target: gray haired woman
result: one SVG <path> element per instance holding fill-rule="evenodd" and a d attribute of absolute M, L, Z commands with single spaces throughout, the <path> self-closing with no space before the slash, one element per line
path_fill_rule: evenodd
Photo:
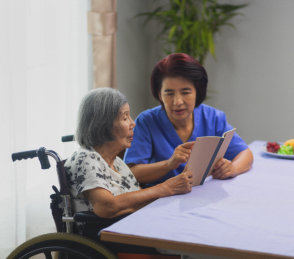
<path fill-rule="evenodd" d="M 130 147 L 133 139 L 133 130 L 136 125 L 130 115 L 130 108 L 125 96 L 117 90 L 109 88 L 98 88 L 90 91 L 83 99 L 80 105 L 76 135 L 76 139 L 80 147 L 65 163 L 66 172 L 71 191 L 74 198 L 75 211 L 80 211 L 91 210 L 97 215 L 104 218 L 112 218 L 133 212 L 158 198 L 178 194 L 183 194 L 191 191 L 192 185 L 191 176 L 191 172 L 187 171 L 164 182 L 155 186 L 145 189 L 141 189 L 138 182 L 128 166 L 117 155 L 125 149 Z"/>

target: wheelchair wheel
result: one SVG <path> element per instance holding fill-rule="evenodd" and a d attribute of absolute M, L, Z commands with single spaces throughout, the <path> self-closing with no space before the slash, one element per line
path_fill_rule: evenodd
<path fill-rule="evenodd" d="M 74 234 L 60 233 L 51 233 L 38 236 L 27 241 L 22 244 L 12 251 L 10 255 L 6 258 L 9 259 L 46 258 L 47 259 L 79 259 L 77 258 L 84 259 L 100 258 L 103 259 L 117 259 L 117 257 L 110 251 L 102 245 L 86 238 Z"/>

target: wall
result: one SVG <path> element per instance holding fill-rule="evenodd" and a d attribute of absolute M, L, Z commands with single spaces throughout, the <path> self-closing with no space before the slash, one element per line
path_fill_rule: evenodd
<path fill-rule="evenodd" d="M 119 0 L 117 3 L 118 18 L 117 43 L 117 81 L 118 89 L 126 95 L 130 104 L 132 117 L 135 117 L 139 111 L 144 110 L 147 105 L 147 99 L 145 97 L 147 93 L 147 85 L 148 80 L 147 75 L 148 55 L 148 36 L 142 27 L 142 19 L 134 17 L 136 14 L 142 12 L 147 9 L 146 1 L 126 0 Z"/>
<path fill-rule="evenodd" d="M 123 0 L 118 0 L 117 3 L 118 21 L 117 40 L 117 75 L 118 89 L 126 95 L 130 104 L 131 109 L 131 113 L 134 118 L 142 111 L 149 107 L 153 107 L 156 103 L 151 96 L 151 92 L 149 84 L 150 73 L 153 66 L 160 56 L 160 52 L 157 41 L 154 38 L 157 29 L 153 22 L 147 25 L 149 26 L 144 26 L 144 17 L 134 17 L 138 14 L 150 10 L 154 5 L 153 1 Z"/>
<path fill-rule="evenodd" d="M 294 90 L 294 80 L 293 76 L 294 66 L 294 54 L 292 50 L 294 41 L 294 35 L 291 28 L 294 23 L 292 12 L 294 8 L 294 1 L 290 0 L 251 0 L 247 8 L 243 10 L 244 15 L 235 19 L 236 30 L 226 27 L 217 38 L 216 52 L 217 60 L 208 59 L 206 65 L 209 76 L 210 99 L 206 102 L 225 111 L 228 117 L 229 122 L 234 125 L 241 136 L 249 143 L 256 139 L 265 140 L 276 140 L 283 141 L 290 138 L 294 138 L 294 122 L 293 118 L 294 108 L 293 104 Z"/>
<path fill-rule="evenodd" d="M 294 23 L 292 12 L 294 8 L 294 0 L 248 0 L 249 6 L 243 9 L 243 16 L 239 16 L 234 19 L 236 30 L 230 27 L 224 28 L 216 38 L 216 60 L 208 56 L 205 64 L 209 77 L 209 89 L 207 103 L 225 111 L 229 122 L 237 128 L 239 134 L 249 143 L 256 139 L 267 140 L 284 140 L 294 137 L 293 103 L 294 89 L 293 81 L 294 55 L 292 49 L 294 38 L 291 27 Z M 134 117 L 141 111 L 156 104 L 151 96 L 149 88 L 149 78 L 152 66 L 160 57 L 159 44 L 154 38 L 157 29 L 154 25 L 143 27 L 142 20 L 132 18 L 138 13 L 150 9 L 154 1 L 118 0 L 118 88 L 128 96 Z"/>

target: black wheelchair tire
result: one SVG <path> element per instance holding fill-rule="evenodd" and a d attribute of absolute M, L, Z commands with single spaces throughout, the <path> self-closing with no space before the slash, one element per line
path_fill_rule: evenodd
<path fill-rule="evenodd" d="M 106 248 L 102 245 L 87 238 L 78 235 L 65 233 L 50 233 L 48 234 L 40 235 L 25 242 L 16 248 L 8 255 L 7 259 L 26 259 L 38 254 L 49 254 L 49 256 L 43 258 L 55 258 L 57 257 L 50 257 L 51 252 L 59 252 L 59 256 L 57 258 L 64 258 L 60 255 L 69 253 L 73 256 L 67 258 L 85 258 L 90 259 L 94 258 L 109 259 L 117 259 L 117 256 L 113 254 L 110 250 Z"/>

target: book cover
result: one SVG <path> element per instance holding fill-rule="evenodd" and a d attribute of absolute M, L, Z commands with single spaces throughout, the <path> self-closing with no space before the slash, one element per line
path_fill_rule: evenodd
<path fill-rule="evenodd" d="M 223 157 L 229 145 L 234 133 L 237 130 L 234 128 L 224 133 L 222 137 L 216 136 L 209 136 L 197 137 L 192 149 L 191 154 L 186 165 L 186 168 L 192 171 L 193 177 L 193 186 L 202 185 L 205 179 L 211 172 L 215 164 L 219 159 Z"/>

